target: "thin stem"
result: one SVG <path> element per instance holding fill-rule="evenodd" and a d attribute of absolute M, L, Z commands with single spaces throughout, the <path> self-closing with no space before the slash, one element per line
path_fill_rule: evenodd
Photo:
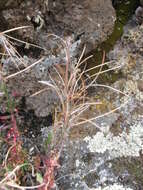
<path fill-rule="evenodd" d="M 8 79 L 9 79 L 14 77 L 30 69 L 41 62 L 43 59 L 42 57 L 41 59 L 36 62 L 35 62 L 29 66 L 24 69 L 20 71 L 10 75 L 5 78 Z"/>

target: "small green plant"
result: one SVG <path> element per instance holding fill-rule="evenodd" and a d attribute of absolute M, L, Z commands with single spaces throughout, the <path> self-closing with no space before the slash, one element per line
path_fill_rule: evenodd
<path fill-rule="evenodd" d="M 5 103 L 6 105 L 5 106 L 6 110 L 4 111 L 11 113 L 15 111 L 16 103 L 15 97 L 9 94 L 8 91 L 7 86 L 6 88 L 6 83 L 2 82 L 0 89 L 3 93 L 2 102 L 4 97 L 6 99 Z"/>
<path fill-rule="evenodd" d="M 45 144 L 45 149 L 49 149 L 48 148 L 52 141 L 52 133 L 50 132 L 49 131 L 48 136 L 44 142 Z"/>

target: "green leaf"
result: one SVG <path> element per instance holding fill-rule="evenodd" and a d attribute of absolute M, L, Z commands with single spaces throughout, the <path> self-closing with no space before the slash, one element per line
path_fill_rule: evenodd
<path fill-rule="evenodd" d="M 37 172 L 36 175 L 36 179 L 40 184 L 43 183 L 43 178 L 41 174 Z"/>
<path fill-rule="evenodd" d="M 50 131 L 48 134 L 47 140 L 46 138 L 45 143 L 46 147 L 51 143 L 52 139 L 52 133 Z"/>

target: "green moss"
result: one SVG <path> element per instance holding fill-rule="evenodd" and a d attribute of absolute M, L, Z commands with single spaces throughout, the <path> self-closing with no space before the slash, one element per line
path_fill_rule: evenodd
<path fill-rule="evenodd" d="M 107 40 L 102 43 L 92 52 L 90 54 L 94 55 L 92 59 L 88 62 L 88 68 L 91 68 L 95 66 L 96 65 L 101 64 L 104 50 L 106 53 L 107 54 L 111 49 L 112 51 L 113 47 L 117 41 L 118 40 L 119 40 L 123 33 L 123 28 L 128 21 L 131 17 L 138 5 L 138 0 L 125 0 L 123 1 L 117 5 L 116 9 L 116 13 L 117 19 L 115 23 L 114 29 L 112 33 L 108 38 Z M 100 75 L 99 79 L 97 79 L 101 82 L 108 82 L 112 83 L 114 82 L 121 77 L 121 73 L 109 72 L 108 73 Z M 92 75 L 99 71 L 97 70 L 93 70 L 88 74 Z M 103 70 L 108 69 L 107 65 Z"/>

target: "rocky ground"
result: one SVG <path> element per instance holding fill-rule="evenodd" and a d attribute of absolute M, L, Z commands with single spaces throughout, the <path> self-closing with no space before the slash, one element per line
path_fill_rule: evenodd
<path fill-rule="evenodd" d="M 82 125 L 72 129 L 68 139 L 63 148 L 62 155 L 60 159 L 60 167 L 55 176 L 57 188 L 61 190 L 125 190 L 143 189 L 143 156 L 142 152 L 143 148 L 143 131 L 142 127 L 143 123 L 143 63 L 142 65 L 143 51 L 142 47 L 143 41 L 143 26 L 136 23 L 133 18 L 124 28 L 124 33 L 121 39 L 116 44 L 112 51 L 109 52 L 108 59 L 113 62 L 108 67 L 121 66 L 115 73 L 121 73 L 121 77 L 109 87 L 94 87 L 90 93 L 90 98 L 95 101 L 101 101 L 102 104 L 92 108 L 84 116 L 89 118 L 89 116 L 96 117 L 93 121 L 96 125 L 91 124 Z M 55 77 L 55 73 L 49 66 L 56 62 L 57 63 L 65 61 L 62 45 L 58 40 L 48 38 L 48 33 L 54 33 L 67 40 L 71 46 L 70 51 L 73 56 L 78 56 L 84 44 L 87 44 L 87 52 L 93 49 L 100 43 L 105 40 L 112 31 L 115 20 L 115 11 L 110 0 L 106 1 L 99 0 L 91 1 L 86 0 L 82 1 L 71 1 L 59 0 L 50 2 L 41 0 L 36 3 L 32 1 L 19 1 L 11 8 L 10 2 L 6 8 L 8 9 L 2 11 L 2 15 L 6 22 L 9 28 L 19 26 L 19 22 L 23 25 L 30 25 L 31 29 L 25 29 L 17 32 L 15 36 L 21 36 L 29 42 L 36 43 L 46 49 L 44 52 L 40 50 L 35 51 L 35 48 L 31 48 L 27 51 L 25 47 L 17 44 L 17 48 L 24 53 L 27 64 L 33 63 L 37 57 L 44 57 L 44 60 L 38 65 L 32 69 L 7 81 L 7 85 L 9 92 L 15 91 L 19 93 L 21 97 L 19 109 L 20 113 L 19 123 L 20 123 L 24 140 L 24 146 L 26 146 L 30 155 L 34 155 L 39 148 L 43 151 L 43 144 L 49 132 L 49 126 L 52 125 L 52 116 L 53 110 L 58 104 L 57 96 L 52 92 L 44 92 L 34 97 L 29 96 L 44 87 L 38 84 L 38 80 L 49 80 L 49 73 Z M 11 60 L 3 60 L 3 71 L 7 75 L 13 73 L 13 65 L 11 65 Z M 98 116 L 122 106 L 113 113 L 102 117 Z M 123 92 L 115 91 L 113 87 Z"/>
<path fill-rule="evenodd" d="M 20 35 L 22 32 L 22 38 L 29 41 L 33 41 L 37 43 L 51 52 L 51 48 L 55 53 L 58 53 L 58 49 L 55 42 L 48 39 L 48 34 L 53 33 L 59 36 L 72 42 L 79 41 L 80 45 L 79 44 L 79 49 L 83 48 L 83 44 L 86 43 L 88 52 L 96 47 L 100 43 L 106 39 L 108 35 L 110 35 L 113 29 L 115 20 L 116 20 L 115 11 L 112 6 L 112 1 L 108 0 L 106 2 L 102 0 L 90 1 L 86 0 L 82 1 L 68 1 L 68 2 L 64 0 L 60 1 L 56 0 L 57 1 L 51 1 L 41 0 L 36 3 L 32 1 L 18 1 L 14 8 L 10 9 L 10 5 L 14 3 L 9 4 L 7 10 L 2 10 L 2 15 L 9 27 L 10 28 L 25 25 L 30 25 L 31 27 L 29 30 L 19 31 Z M 78 48 L 77 51 L 79 53 Z"/>
<path fill-rule="evenodd" d="M 17 45 L 19 50 L 23 54 L 34 58 L 33 63 L 36 58 L 45 55 L 45 61 L 41 64 L 34 68 L 31 74 L 21 75 L 16 78 L 10 80 L 10 86 L 14 87 L 14 91 L 17 87 L 21 95 L 26 97 L 37 90 L 39 87 L 39 83 L 37 86 L 37 80 L 46 80 L 46 76 L 50 65 L 54 63 L 59 63 L 64 62 L 63 45 L 58 39 L 52 37 L 48 37 L 49 34 L 55 34 L 67 41 L 68 41 L 70 48 L 70 55 L 73 57 L 80 55 L 81 50 L 83 49 L 83 45 L 87 45 L 86 51 L 88 52 L 96 47 L 100 43 L 106 39 L 111 33 L 113 29 L 115 20 L 116 20 L 115 11 L 110 0 L 105 2 L 101 0 L 91 1 L 86 0 L 81 2 L 77 1 L 50 1 L 47 3 L 45 3 L 49 1 L 43 1 L 41 0 L 36 3 L 32 1 L 17 1 L 14 7 L 10 8 L 11 2 L 7 8 L 7 9 L 2 11 L 2 15 L 9 28 L 11 28 L 26 25 L 31 26 L 30 28 L 17 31 L 15 35 L 28 42 L 35 43 L 47 50 L 43 51 L 32 47 L 27 48 L 20 44 Z M 25 98 L 29 100 L 27 104 L 30 108 L 35 110 L 36 114 L 43 116 L 50 113 L 46 111 L 49 104 L 49 98 L 43 101 L 47 95 L 45 94 L 41 96 L 34 98 Z M 5 70 L 6 74 L 10 72 Z"/>
<path fill-rule="evenodd" d="M 92 136 L 85 133 L 81 139 L 73 139 L 65 146 L 63 158 L 64 165 L 60 169 L 64 177 L 61 179 L 57 179 L 61 189 L 83 189 L 87 190 L 92 189 L 92 190 L 105 189 L 115 189 L 120 190 L 129 189 L 131 190 L 143 188 L 142 177 L 143 166 L 142 163 L 142 157 L 143 143 L 142 139 L 143 135 L 143 128 L 142 130 L 143 122 L 143 85 L 142 42 L 143 37 L 142 34 L 143 27 L 135 24 L 132 19 L 125 27 L 123 36 L 120 41 L 118 41 L 113 50 L 108 55 L 109 59 L 115 61 L 110 66 L 120 65 L 121 69 L 117 70 L 116 72 L 122 71 L 122 77 L 111 86 L 127 94 L 129 96 L 125 96 L 117 92 L 113 92 L 113 89 L 96 88 L 95 98 L 105 103 L 101 106 L 92 110 L 91 113 L 102 114 L 111 110 L 123 104 L 125 104 L 121 109 L 109 115 L 94 120 L 99 127 L 95 130 L 95 125 L 93 130 L 93 126 L 87 125 L 88 131 L 90 127 L 92 131 Z"/>

